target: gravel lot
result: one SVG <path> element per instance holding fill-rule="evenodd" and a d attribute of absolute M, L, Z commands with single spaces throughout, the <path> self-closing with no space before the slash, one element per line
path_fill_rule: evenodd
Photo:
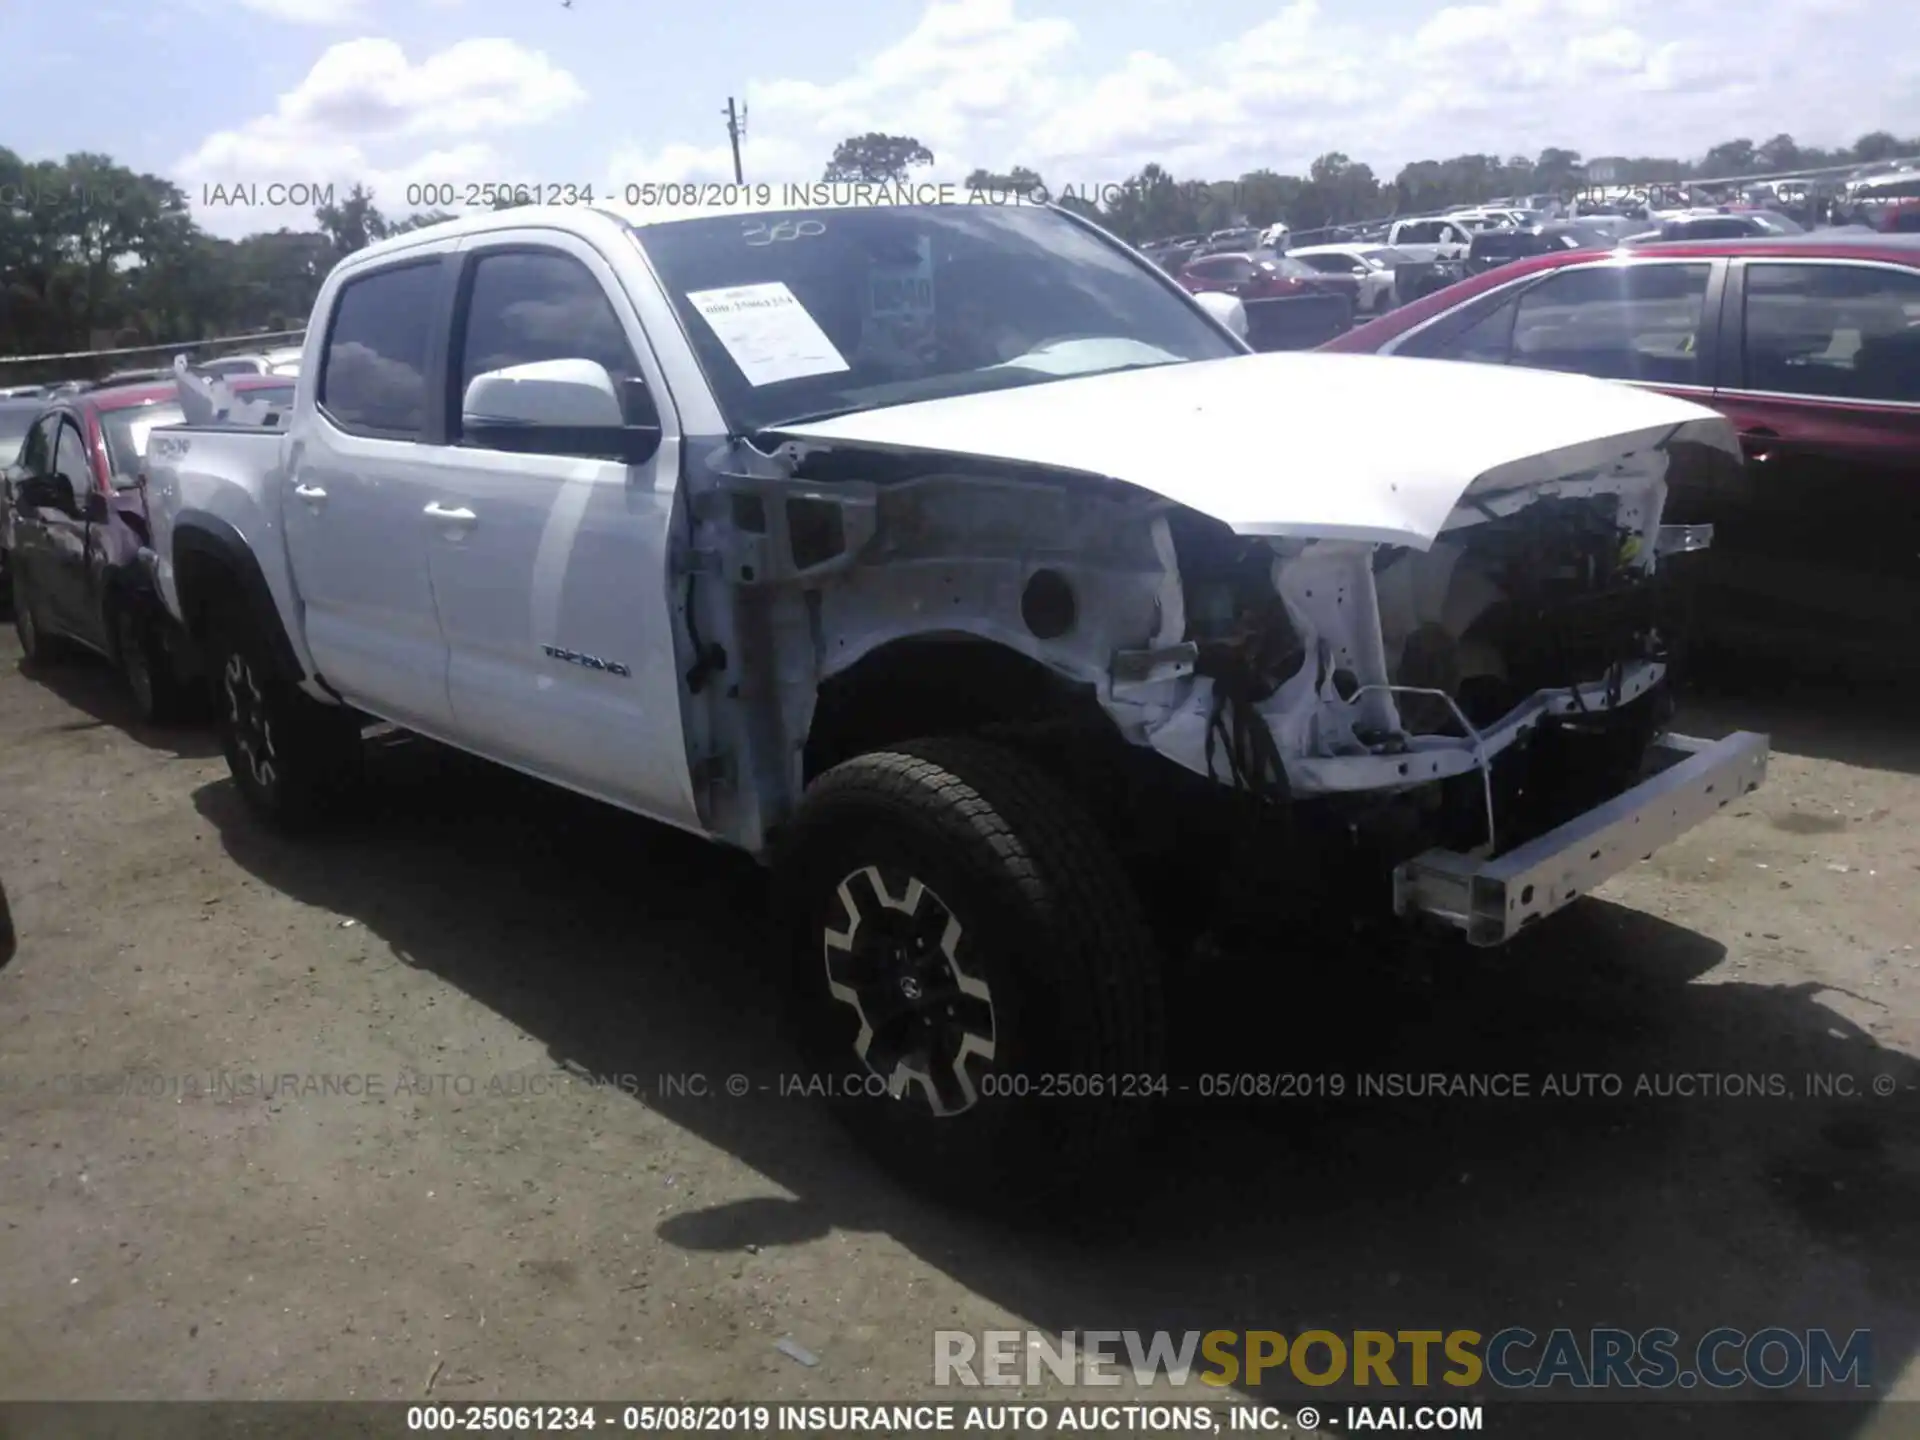
<path fill-rule="evenodd" d="M 107 671 L 85 660 L 23 676 L 10 630 L 0 644 L 0 861 L 23 941 L 0 992 L 0 1399 L 52 1397 L 895 1400 L 930 1394 L 934 1329 L 1576 1327 L 1871 1327 L 1878 1383 L 1920 1401 L 1920 742 L 1909 697 L 1770 679 L 1692 699 L 1695 733 L 1769 728 L 1779 753 L 1764 790 L 1488 964 L 1290 954 L 1195 981 L 1194 1004 L 1224 1019 L 1187 1042 L 1205 1067 L 1342 1074 L 1442 1071 L 1558 1075 L 1785 1077 L 1786 1097 L 1335 1100 L 1189 1105 L 1105 1214 L 1064 1239 L 957 1218 L 895 1189 L 858 1158 L 811 1102 L 777 1093 L 788 1059 L 752 955 L 761 892 L 754 868 L 680 836 L 409 741 L 385 747 L 376 815 L 337 839 L 294 847 L 250 824 L 203 733 L 132 731 Z M 195 1094 L 218 1074 L 362 1077 L 377 1093 Z M 1746 1434 L 1836 1434 L 1808 1407 L 1756 1416 Z M 704 1074 L 714 1094 L 663 1093 L 661 1076 Z M 1838 1075 L 1859 1093 L 1811 1097 L 1807 1077 Z M 786 1336 L 818 1358 L 810 1367 L 774 1348 Z"/>

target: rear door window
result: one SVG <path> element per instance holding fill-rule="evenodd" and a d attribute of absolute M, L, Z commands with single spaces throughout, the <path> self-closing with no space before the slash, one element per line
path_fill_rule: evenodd
<path fill-rule="evenodd" d="M 1746 269 L 1744 300 L 1743 382 L 1746 389 L 1782 394 L 1865 401 L 1920 401 L 1920 273 L 1868 265 L 1833 263 L 1813 265 L 1749 262 Z"/>
<path fill-rule="evenodd" d="M 418 439 L 425 425 L 426 377 L 442 269 L 438 259 L 382 270 L 348 281 L 338 293 L 315 398 L 328 416 L 344 429 L 389 438 Z"/>
<path fill-rule="evenodd" d="M 1512 337 L 1511 363 L 1609 378 L 1664 385 L 1699 385 L 1710 381 L 1701 369 L 1700 350 L 1711 264 L 1604 265 L 1559 271 L 1520 295 Z"/>
<path fill-rule="evenodd" d="M 28 474 L 38 477 L 45 477 L 51 474 L 55 436 L 59 422 L 59 415 L 44 415 L 34 424 L 21 448 L 18 463 Z"/>
<path fill-rule="evenodd" d="M 87 450 L 78 428 L 72 422 L 64 422 L 60 426 L 53 459 L 53 473 L 68 483 L 76 497 L 84 497 L 93 487 L 93 473 L 87 457 Z"/>

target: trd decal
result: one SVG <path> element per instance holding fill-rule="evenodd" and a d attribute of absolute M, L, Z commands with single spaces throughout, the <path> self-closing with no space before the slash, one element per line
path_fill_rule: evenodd
<path fill-rule="evenodd" d="M 541 648 L 548 657 L 624 678 L 630 678 L 632 672 L 627 665 L 574 651 L 544 644 Z"/>

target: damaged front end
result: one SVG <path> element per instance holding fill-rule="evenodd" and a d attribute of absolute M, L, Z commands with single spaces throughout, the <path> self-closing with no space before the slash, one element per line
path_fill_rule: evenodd
<path fill-rule="evenodd" d="M 1392 876 L 1394 911 L 1462 929 L 1473 943 L 1497 944 L 1691 826 L 1764 776 L 1766 740 L 1743 734 L 1716 745 L 1665 736 L 1672 710 L 1670 670 L 1684 625 L 1685 597 L 1662 558 L 1710 544 L 1710 530 L 1661 524 L 1665 496 L 1677 468 L 1730 464 L 1721 449 L 1676 438 L 1588 470 L 1517 482 L 1493 475 L 1471 485 L 1430 546 L 1248 537 L 1187 511 L 1167 517 L 1181 567 L 1186 641 L 1115 657 L 1112 694 L 1156 752 L 1263 802 L 1319 813 L 1326 830 L 1357 850 L 1363 873 Z"/>
<path fill-rule="evenodd" d="M 1677 628 L 1666 560 L 1711 538 L 1661 521 L 1671 487 L 1714 488 L 1741 460 L 1732 427 L 1714 412 L 1642 390 L 1569 376 L 1363 357 L 1260 355 L 1113 373 L 882 408 L 778 428 L 773 451 L 730 450 L 716 489 L 696 497 L 696 540 L 730 599 L 705 621 L 745 681 L 714 701 L 709 733 L 755 757 L 753 783 L 713 791 L 748 840 L 789 810 L 814 774 L 861 750 L 929 733 L 991 728 L 1058 767 L 1149 890 L 1173 897 L 1176 930 L 1202 925 L 1195 912 L 1237 909 L 1236 893 L 1285 910 L 1426 917 L 1495 944 L 1688 827 L 1764 773 L 1765 738 L 1740 735 L 1706 748 L 1664 741 Z M 1394 395 L 1406 422 L 1383 432 L 1348 423 L 1356 395 Z M 1251 437 L 1244 418 L 1280 394 L 1300 418 L 1271 437 Z"/>

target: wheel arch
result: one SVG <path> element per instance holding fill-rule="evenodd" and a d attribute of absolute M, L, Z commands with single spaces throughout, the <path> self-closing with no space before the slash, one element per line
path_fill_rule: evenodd
<path fill-rule="evenodd" d="M 204 516 L 180 523 L 172 539 L 175 592 L 184 629 L 196 644 L 204 646 L 222 613 L 239 607 L 255 623 L 290 676 L 304 682 L 314 674 L 288 633 L 277 600 L 257 557 L 234 526 L 216 517 Z"/>
<path fill-rule="evenodd" d="M 1079 682 L 1006 643 L 965 631 L 940 631 L 889 639 L 819 683 L 803 749 L 805 782 L 855 755 L 916 738 L 1038 726 L 1082 728 L 1117 739 L 1118 731 L 1089 683 Z"/>

